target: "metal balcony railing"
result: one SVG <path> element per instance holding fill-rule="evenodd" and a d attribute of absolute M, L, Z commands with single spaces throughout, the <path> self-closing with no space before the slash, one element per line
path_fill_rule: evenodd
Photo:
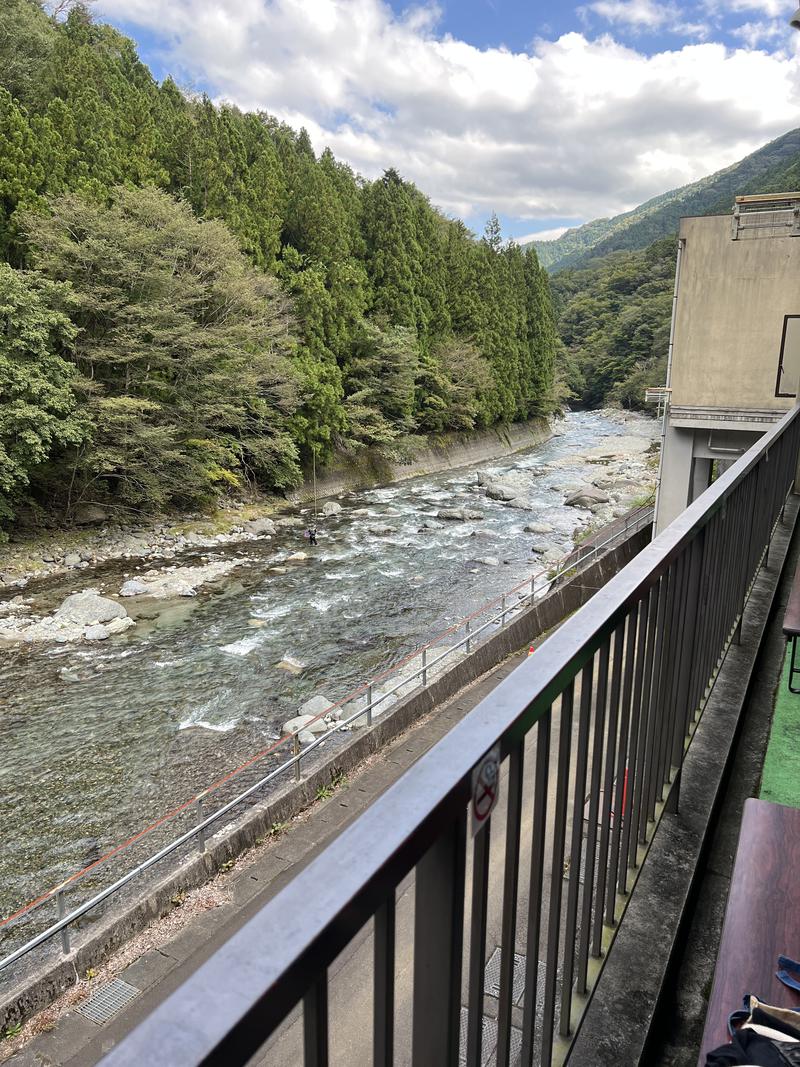
<path fill-rule="evenodd" d="M 564 1062 L 589 993 L 598 976 L 662 811 L 677 810 L 681 770 L 686 750 L 730 643 L 737 639 L 745 606 L 794 482 L 800 442 L 800 408 L 795 408 L 417 763 L 104 1060 L 106 1067 L 158 1062 L 177 1067 L 216 1064 L 291 1062 L 279 1046 L 288 1029 L 302 1024 L 304 1063 L 321 1067 L 346 1028 L 347 1062 L 411 1062 L 418 1067 L 484 1063 L 486 931 L 496 932 L 500 963 L 495 1062 L 504 1067 L 513 1059 L 523 1064 Z M 344 950 L 366 938 L 371 939 L 371 1027 L 358 1027 L 329 1008 L 329 991 L 339 1004 L 355 974 Z M 473 837 L 475 771 L 493 750 L 499 760 L 499 805 Z"/>

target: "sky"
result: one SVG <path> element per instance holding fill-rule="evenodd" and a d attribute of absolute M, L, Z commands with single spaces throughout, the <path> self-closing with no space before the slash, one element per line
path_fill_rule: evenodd
<path fill-rule="evenodd" d="M 800 124 L 800 35 L 787 25 L 797 0 L 690 0 L 679 2 L 644 0 L 442 0 L 410 4 L 397 0 L 95 0 L 94 11 L 136 40 L 142 57 L 159 79 L 170 73 L 182 87 L 249 109 L 265 110 L 297 128 L 306 127 L 318 152 L 327 146 L 367 179 L 392 166 L 415 183 L 446 213 L 462 218 L 479 233 L 492 211 L 500 217 L 505 234 L 519 240 L 556 236 L 567 227 L 628 210 L 652 197 L 724 167 Z"/>

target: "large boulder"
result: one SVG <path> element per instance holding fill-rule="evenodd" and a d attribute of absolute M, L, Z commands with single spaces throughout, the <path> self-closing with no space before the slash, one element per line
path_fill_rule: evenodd
<path fill-rule="evenodd" d="M 323 719 L 315 719 L 314 715 L 307 714 L 296 716 L 284 723 L 282 727 L 282 734 L 284 735 L 306 730 L 313 734 L 322 734 L 327 732 L 329 728 Z"/>
<path fill-rule="evenodd" d="M 324 716 L 331 712 L 332 701 L 323 694 L 317 694 L 305 702 L 300 708 L 298 712 L 298 716 Z M 334 709 L 335 712 L 340 709 Z"/>
<path fill-rule="evenodd" d="M 375 536 L 388 536 L 395 533 L 395 528 L 389 525 L 383 524 L 376 524 L 366 527 L 369 533 Z"/>
<path fill-rule="evenodd" d="M 263 517 L 244 521 L 243 528 L 246 533 L 256 536 L 273 535 L 276 531 L 276 523 L 270 518 Z"/>
<path fill-rule="evenodd" d="M 322 515 L 326 517 L 330 517 L 338 514 L 342 511 L 342 507 L 337 501 L 326 501 L 322 508 Z"/>
<path fill-rule="evenodd" d="M 126 617 L 127 613 L 124 607 L 117 602 L 89 591 L 72 594 L 66 599 L 55 613 L 55 618 L 62 622 L 83 626 L 87 626 L 97 623 L 104 623 L 114 619 Z"/>
<path fill-rule="evenodd" d="M 571 506 L 589 508 L 595 505 L 609 503 L 609 498 L 606 493 L 594 486 L 588 485 L 582 487 L 576 491 L 567 496 L 564 502 L 565 506 Z"/>
<path fill-rule="evenodd" d="M 486 496 L 495 500 L 507 502 L 513 500 L 518 496 L 519 489 L 497 482 L 489 483 L 485 488 Z"/>
<path fill-rule="evenodd" d="M 98 505 L 90 504 L 77 507 L 72 518 L 77 525 L 88 525 L 101 524 L 105 522 L 110 518 L 110 514 L 108 510 Z"/>
<path fill-rule="evenodd" d="M 542 535 L 550 534 L 554 531 L 554 527 L 552 525 L 545 523 L 530 523 L 524 527 L 524 532 L 527 532 Z"/>
<path fill-rule="evenodd" d="M 470 521 L 483 519 L 483 513 L 466 507 L 459 508 L 446 508 L 438 510 L 437 518 L 450 521 Z"/>
<path fill-rule="evenodd" d="M 303 520 L 301 518 L 294 516 L 285 516 L 275 520 L 275 526 L 277 527 L 286 528 L 299 527 L 304 525 Z"/>

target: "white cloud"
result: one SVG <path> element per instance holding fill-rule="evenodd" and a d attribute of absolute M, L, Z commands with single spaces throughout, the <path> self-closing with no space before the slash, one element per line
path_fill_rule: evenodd
<path fill-rule="evenodd" d="M 749 11 L 757 11 L 769 17 L 774 18 L 784 14 L 790 14 L 796 6 L 791 0 L 729 0 L 729 9 L 734 12 Z"/>
<path fill-rule="evenodd" d="M 516 244 L 523 245 L 532 241 L 548 241 L 555 240 L 573 227 L 561 226 L 537 231 L 521 236 L 514 237 Z"/>
<path fill-rule="evenodd" d="M 596 0 L 580 10 L 585 22 L 587 13 L 591 13 L 615 25 L 619 25 L 634 31 L 645 31 L 654 32 L 666 30 L 691 38 L 705 39 L 711 30 L 706 22 L 690 22 L 685 19 L 677 4 L 656 2 L 656 0 Z"/>
<path fill-rule="evenodd" d="M 436 9 L 422 4 L 400 18 L 381 0 L 169 0 L 97 0 L 98 12 L 147 29 L 163 43 L 164 61 L 180 78 L 212 87 L 214 95 L 245 108 L 262 108 L 297 127 L 305 124 L 318 150 L 326 145 L 369 178 L 394 165 L 448 212 L 475 217 L 492 211 L 534 221 L 570 217 L 591 218 L 625 210 L 651 196 L 725 166 L 798 123 L 800 68 L 796 56 L 704 43 L 647 56 L 606 36 L 591 40 L 576 31 L 553 41 L 537 40 L 530 55 L 497 48 L 480 49 L 436 31 Z"/>
<path fill-rule="evenodd" d="M 783 20 L 764 19 L 756 21 L 749 21 L 731 30 L 733 36 L 743 41 L 746 46 L 751 49 L 757 48 L 761 45 L 766 45 L 772 42 L 779 42 L 785 37 L 786 29 Z"/>

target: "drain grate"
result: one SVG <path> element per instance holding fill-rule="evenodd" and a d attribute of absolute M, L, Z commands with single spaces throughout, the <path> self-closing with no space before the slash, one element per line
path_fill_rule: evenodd
<path fill-rule="evenodd" d="M 500 983 L 501 948 L 497 946 L 486 964 L 484 981 L 486 994 L 499 999 Z M 512 1002 L 516 1004 L 520 1002 L 524 991 L 526 957 L 515 952 L 514 958 Z"/>
<path fill-rule="evenodd" d="M 78 1008 L 77 1012 L 100 1026 L 109 1020 L 140 993 L 139 989 L 117 977 L 109 983 L 97 989 L 86 1002 Z"/>
<path fill-rule="evenodd" d="M 497 1042 L 497 1020 L 484 1015 L 482 1019 L 482 1044 L 481 1067 L 487 1067 L 493 1060 Z M 462 1005 L 460 1019 L 460 1050 L 459 1063 L 461 1067 L 466 1064 L 467 1033 L 468 1021 L 468 1009 Z"/>

